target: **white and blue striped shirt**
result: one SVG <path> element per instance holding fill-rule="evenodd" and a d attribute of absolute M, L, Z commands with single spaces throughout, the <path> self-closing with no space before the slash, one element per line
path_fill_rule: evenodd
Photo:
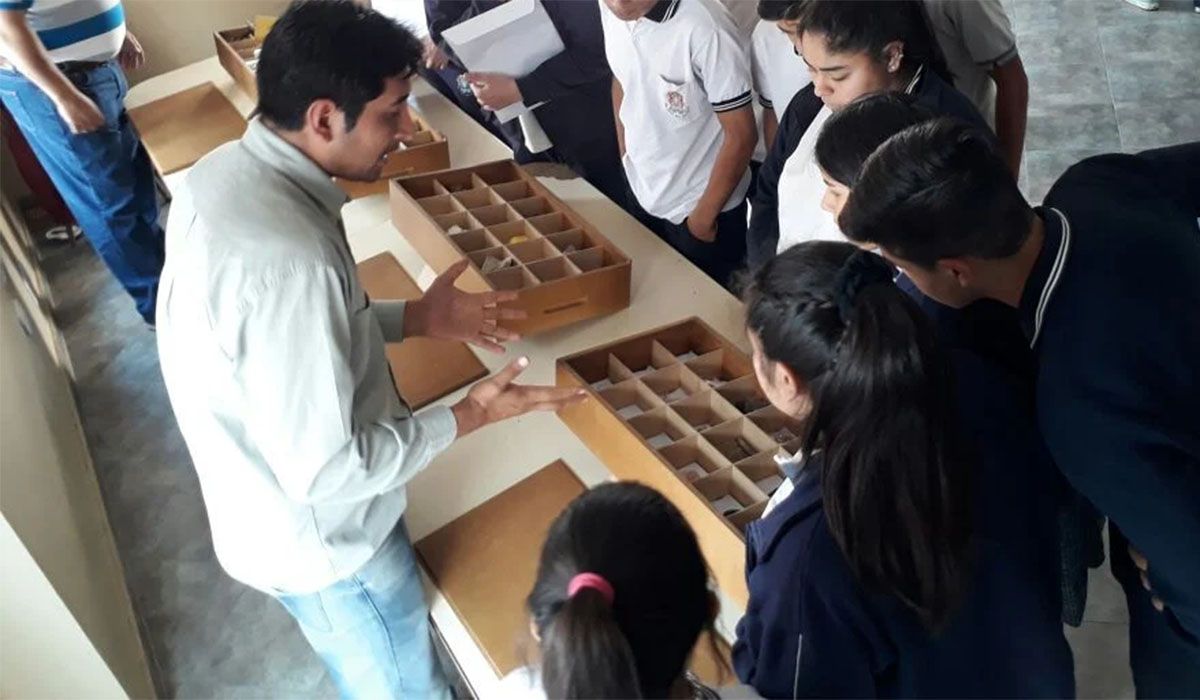
<path fill-rule="evenodd" d="M 120 0 L 0 0 L 0 11 L 25 11 L 28 24 L 38 37 L 55 63 L 70 61 L 103 61 L 115 57 L 120 50 L 126 34 L 124 9 Z"/>

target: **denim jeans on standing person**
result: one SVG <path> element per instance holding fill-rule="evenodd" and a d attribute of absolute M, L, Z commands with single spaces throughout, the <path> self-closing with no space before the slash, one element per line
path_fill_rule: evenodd
<path fill-rule="evenodd" d="M 369 562 L 352 576 L 311 594 L 276 596 L 298 622 L 307 640 L 326 665 L 342 697 L 369 699 L 405 698 L 437 700 L 451 696 L 433 649 L 428 621 L 429 614 L 415 556 L 405 526 L 401 520 Z"/>
<path fill-rule="evenodd" d="M 67 77 L 96 104 L 106 120 L 101 128 L 88 134 L 73 134 L 59 115 L 53 101 L 29 79 L 12 70 L 0 69 L 0 97 L 89 241 L 134 300 L 140 314 L 149 323 L 153 323 L 159 277 L 165 256 L 164 235 L 159 223 L 154 175 L 149 158 L 130 122 L 123 105 L 128 88 L 124 74 L 114 60 L 86 70 L 67 71 Z"/>

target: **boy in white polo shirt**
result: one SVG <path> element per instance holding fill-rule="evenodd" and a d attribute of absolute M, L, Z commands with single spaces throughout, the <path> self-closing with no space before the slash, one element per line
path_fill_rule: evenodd
<path fill-rule="evenodd" d="M 727 284 L 733 272 L 741 266 L 745 257 L 746 197 L 750 181 L 749 162 L 758 138 L 751 103 L 751 82 L 748 55 L 727 12 L 714 0 L 601 0 L 606 55 L 614 75 L 613 96 L 624 169 L 640 205 L 654 218 L 658 234 L 719 283 Z"/>

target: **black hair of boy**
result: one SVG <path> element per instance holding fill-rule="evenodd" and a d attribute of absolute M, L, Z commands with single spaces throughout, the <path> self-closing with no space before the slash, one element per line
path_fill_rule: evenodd
<path fill-rule="evenodd" d="M 866 53 L 880 61 L 886 61 L 885 48 L 894 41 L 902 41 L 904 45 L 900 68 L 909 75 L 923 64 L 950 83 L 954 80 L 927 19 L 921 0 L 804 0 L 795 14 L 796 28 L 798 35 L 807 32 L 823 36 L 831 53 Z"/>
<path fill-rule="evenodd" d="M 541 553 L 536 582 L 526 603 L 541 638 L 541 676 L 547 698 L 603 698 L 670 697 L 673 684 L 683 675 L 687 661 L 702 631 L 711 627 L 712 610 L 707 568 L 694 533 L 676 507 L 654 489 L 632 482 L 603 484 L 578 497 L 552 524 Z M 585 571 L 601 575 L 615 590 L 611 606 L 600 592 L 586 587 L 569 597 L 566 590 L 573 577 Z"/>
<path fill-rule="evenodd" d="M 856 185 L 864 163 L 879 146 L 893 135 L 906 128 L 934 119 L 934 114 L 917 105 L 915 96 L 897 92 L 884 92 L 861 97 L 829 117 L 822 129 L 815 147 L 816 160 L 821 169 L 835 181 L 851 189 Z M 869 120 L 856 116 L 862 111 L 869 111 L 872 116 Z"/>
<path fill-rule="evenodd" d="M 377 12 L 345 0 L 299 0 L 292 3 L 274 25 L 262 46 L 256 77 L 259 96 L 257 111 L 272 126 L 294 132 L 302 127 L 307 109 L 317 99 L 330 99 L 345 114 L 347 131 L 352 130 L 367 103 L 383 93 L 386 79 L 415 75 L 423 51 L 420 41 L 405 27 Z"/>
<path fill-rule="evenodd" d="M 961 599 L 969 575 L 969 547 L 972 533 L 970 471 L 956 419 L 957 409 L 951 363 L 925 313 L 883 272 L 867 270 L 872 265 L 887 266 L 883 259 L 847 243 L 818 241 L 798 244 L 764 264 L 753 275 L 745 294 L 748 328 L 755 333 L 768 360 L 790 367 L 809 392 L 812 406 L 801 448 L 804 455 L 818 455 L 820 487 L 829 530 L 863 588 L 896 596 L 932 632 L 943 627 Z M 866 285 L 860 277 L 870 273 L 880 280 Z M 852 268 L 846 263 L 859 255 Z"/>
<path fill-rule="evenodd" d="M 787 20 L 794 20 L 799 14 L 803 0 L 758 0 L 757 11 L 759 18 L 765 21 L 775 22 Z"/>
<path fill-rule="evenodd" d="M 839 217 L 840 228 L 851 240 L 879 245 L 894 256 L 929 269 L 940 259 L 970 257 L 1000 260 L 1015 255 L 1028 236 L 1034 215 L 1005 161 L 988 136 L 970 125 L 946 117 L 906 128 L 890 137 L 867 159 Z M 848 130 L 871 123 L 876 114 L 873 105 L 845 119 L 843 126 Z"/>

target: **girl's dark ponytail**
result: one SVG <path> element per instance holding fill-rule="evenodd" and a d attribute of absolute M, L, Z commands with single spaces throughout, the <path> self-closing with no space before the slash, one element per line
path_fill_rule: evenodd
<path fill-rule="evenodd" d="M 768 359 L 788 365 L 809 389 L 813 405 L 802 452 L 819 463 L 824 509 L 830 530 L 858 580 L 867 587 L 893 594 L 932 631 L 945 624 L 965 584 L 970 534 L 969 465 L 964 461 L 957 426 L 952 372 L 929 321 L 913 300 L 891 282 L 891 271 L 882 258 L 844 243 L 818 242 L 795 246 L 757 271 L 747 292 L 749 326 L 758 336 Z"/>
<path fill-rule="evenodd" d="M 642 698 L 635 661 L 629 644 L 613 615 L 612 607 L 601 593 L 592 589 L 582 589 L 566 599 L 541 636 L 542 678 L 547 698 Z"/>

